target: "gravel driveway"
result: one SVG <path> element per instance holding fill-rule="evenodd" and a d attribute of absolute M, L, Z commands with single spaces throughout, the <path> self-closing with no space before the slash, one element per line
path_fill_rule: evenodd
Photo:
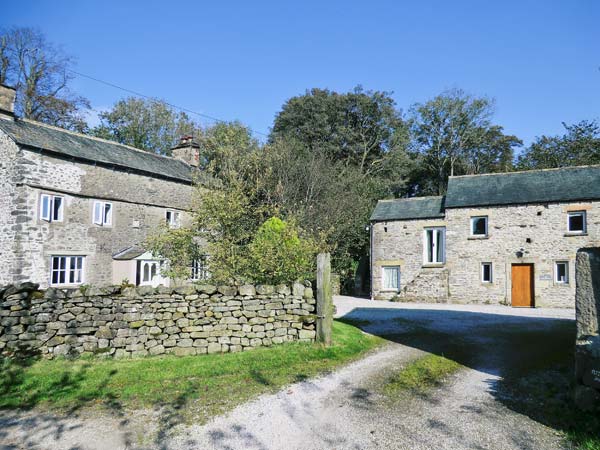
<path fill-rule="evenodd" d="M 371 301 L 346 297 L 336 297 L 338 316 L 358 321 L 366 331 L 384 336 L 391 341 L 383 349 L 328 376 L 295 384 L 273 395 L 264 395 L 202 426 L 178 426 L 161 435 L 160 441 L 144 442 L 144 435 L 154 435 L 156 430 L 144 429 L 153 419 L 143 413 L 124 418 L 64 419 L 36 414 L 0 413 L 0 448 L 97 449 L 131 448 L 252 450 L 293 449 L 564 449 L 561 438 L 551 429 L 510 408 L 502 399 L 498 381 L 507 374 L 531 366 L 563 346 L 572 344 L 574 311 L 570 310 L 536 310 L 489 306 L 458 305 L 404 304 Z M 443 386 L 425 395 L 409 395 L 392 402 L 377 390 L 380 381 L 390 372 L 426 353 L 445 355 L 466 366 Z"/>

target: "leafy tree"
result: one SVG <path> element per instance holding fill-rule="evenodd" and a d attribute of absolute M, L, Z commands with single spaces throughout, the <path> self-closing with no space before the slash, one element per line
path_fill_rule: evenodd
<path fill-rule="evenodd" d="M 391 180 L 380 176 L 365 176 L 357 166 L 348 166 L 342 161 L 333 161 L 322 152 L 312 151 L 299 142 L 279 140 L 264 147 L 259 161 L 260 177 L 257 182 L 260 200 L 279 213 L 284 218 L 293 218 L 313 239 L 323 243 L 321 247 L 332 252 L 334 268 L 339 272 L 351 276 L 350 271 L 354 262 L 367 252 L 369 235 L 365 228 L 377 200 L 390 194 Z M 402 172 L 398 171 L 397 184 L 402 185 Z"/>
<path fill-rule="evenodd" d="M 73 65 L 73 59 L 62 52 L 59 48 L 48 42 L 41 32 L 35 29 L 14 27 L 0 31 L 0 83 L 16 87 L 17 93 L 15 108 L 16 115 L 68 129 L 84 132 L 87 128 L 85 113 L 90 108 L 89 101 L 85 98 L 76 94 L 70 89 L 69 85 L 74 76 L 70 70 Z"/>
<path fill-rule="evenodd" d="M 519 156 L 517 166 L 521 170 L 553 168 L 581 165 L 600 164 L 600 127 L 597 122 L 585 120 L 573 125 L 562 124 L 567 132 L 561 136 L 542 136 L 538 138 Z"/>
<path fill-rule="evenodd" d="M 219 123 L 206 129 L 202 136 L 200 136 L 200 142 L 202 149 L 203 166 L 210 174 L 226 183 L 235 182 L 248 170 L 247 157 L 259 150 L 260 146 L 257 140 L 253 137 L 250 129 L 239 122 L 228 122 L 226 123 Z"/>
<path fill-rule="evenodd" d="M 130 97 L 117 102 L 110 111 L 106 111 L 99 114 L 101 124 L 91 131 L 95 136 L 111 140 L 162 155 L 170 155 L 171 149 L 181 136 L 193 134 L 197 137 L 200 133 L 200 127 L 183 112 L 177 112 L 163 101 Z"/>
<path fill-rule="evenodd" d="M 300 229 L 292 222 L 286 222 L 277 217 L 272 217 L 263 223 L 257 230 L 249 247 L 250 263 L 253 281 L 275 284 L 287 283 L 294 281 L 313 278 L 316 264 L 316 255 L 318 247 L 314 241 L 300 236 Z"/>
<path fill-rule="evenodd" d="M 347 165 L 358 167 L 363 174 L 376 174 L 389 168 L 387 156 L 399 152 L 404 152 L 408 141 L 408 132 L 400 113 L 396 108 L 390 93 L 377 91 L 365 91 L 359 85 L 352 92 L 341 94 L 324 89 L 314 89 L 307 91 L 305 95 L 294 97 L 287 101 L 275 119 L 271 136 L 271 143 L 277 139 L 294 140 L 303 144 L 313 152 L 319 152 L 335 161 L 341 161 Z"/>
<path fill-rule="evenodd" d="M 160 255 L 168 259 L 169 263 L 163 270 L 163 275 L 173 279 L 179 279 L 186 280 L 190 278 L 191 272 L 192 261 L 199 256 L 199 246 L 198 237 L 194 230 L 190 228 L 171 229 L 165 224 L 156 230 L 148 236 L 146 244 L 148 248 L 153 254 Z"/>
<path fill-rule="evenodd" d="M 448 176 L 470 173 L 479 173 L 509 169 L 512 158 L 512 147 L 522 142 L 514 136 L 503 135 L 502 127 L 492 124 L 493 103 L 490 99 L 474 97 L 456 89 L 444 93 L 423 104 L 415 104 L 411 110 L 411 129 L 413 140 L 413 148 L 417 155 L 420 168 L 416 172 L 418 176 L 418 191 L 425 194 L 444 194 Z"/>

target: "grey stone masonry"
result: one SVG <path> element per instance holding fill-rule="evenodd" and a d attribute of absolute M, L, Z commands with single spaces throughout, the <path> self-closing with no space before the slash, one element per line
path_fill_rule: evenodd
<path fill-rule="evenodd" d="M 582 249 L 577 253 L 576 272 L 576 307 L 577 329 L 576 352 L 576 376 L 575 399 L 578 406 L 585 410 L 600 409 L 600 328 L 599 324 L 600 302 L 600 248 L 594 249 Z"/>
<path fill-rule="evenodd" d="M 178 287 L 129 287 L 113 286 L 102 288 L 88 286 L 72 290 L 49 289 L 39 290 L 39 284 L 25 283 L 0 287 L 0 353 L 8 357 L 26 354 L 34 354 L 48 358 L 59 356 L 101 355 L 119 358 L 166 354 L 185 355 L 236 352 L 293 341 L 313 342 L 315 338 L 315 300 L 310 283 L 274 286 L 259 285 L 231 286 L 193 285 Z"/>

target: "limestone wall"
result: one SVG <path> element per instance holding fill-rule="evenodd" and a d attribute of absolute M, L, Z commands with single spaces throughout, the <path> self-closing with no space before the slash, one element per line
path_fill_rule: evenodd
<path fill-rule="evenodd" d="M 54 255 L 84 255 L 85 284 L 106 285 L 112 283 L 112 255 L 132 245 L 142 245 L 149 233 L 164 223 L 167 209 L 179 211 L 184 227 L 191 219 L 188 213 L 192 203 L 193 187 L 189 184 L 63 159 L 17 147 L 7 136 L 0 132 L 0 213 L 0 254 L 3 264 L 0 268 L 0 284 L 30 281 L 47 288 L 50 277 L 50 257 Z M 60 222 L 44 222 L 39 216 L 41 193 L 64 196 L 64 220 Z M 112 205 L 112 226 L 99 226 L 92 223 L 92 212 L 94 200 L 110 201 Z"/>
<path fill-rule="evenodd" d="M 517 263 L 530 263 L 534 265 L 534 291 L 536 307 L 575 307 L 575 262 L 577 249 L 584 247 L 600 247 L 600 201 L 499 206 L 483 208 L 461 208 L 447 209 L 445 220 L 403 220 L 373 223 L 372 256 L 373 296 L 377 299 L 397 298 L 403 300 L 467 303 L 511 304 L 511 265 Z M 423 228 L 437 226 L 446 227 L 446 264 L 430 266 L 423 264 Z M 399 293 L 382 291 L 382 268 L 386 265 L 398 265 L 401 269 L 401 288 Z M 567 212 L 585 210 L 587 214 L 587 234 L 568 234 L 567 229 Z M 488 216 L 488 236 L 475 238 L 470 236 L 470 219 L 475 216 Z M 569 261 L 569 282 L 565 284 L 555 282 L 555 261 Z M 483 262 L 492 263 L 493 279 L 490 284 L 481 281 L 481 266 Z M 522 249 L 522 255 L 516 254 Z"/>
<path fill-rule="evenodd" d="M 16 185 L 19 180 L 19 176 L 16 162 L 19 149 L 9 137 L 0 132 L 0 259 L 5 267 L 0 268 L 0 284 L 5 284 L 11 282 L 14 276 L 14 264 L 16 263 L 17 255 L 16 237 L 20 232 L 23 226 L 18 219 L 16 213 L 21 208 L 21 204 L 18 202 Z"/>
<path fill-rule="evenodd" d="M 423 248 L 423 230 L 427 227 L 446 227 L 446 221 L 437 219 L 424 219 L 422 220 L 407 220 L 372 223 L 373 242 L 372 267 L 372 290 L 375 299 L 382 300 L 395 298 L 408 300 L 442 302 L 447 295 L 447 275 L 443 267 L 436 265 L 424 265 Z M 400 291 L 387 291 L 382 289 L 384 266 L 400 266 Z"/>
<path fill-rule="evenodd" d="M 73 290 L 38 290 L 38 284 L 24 283 L 0 287 L 0 353 L 10 356 L 21 354 L 38 354 L 45 357 L 100 354 L 120 358 L 164 354 L 187 355 L 223 352 L 234 352 L 291 341 L 313 341 L 315 337 L 315 301 L 310 283 L 276 286 L 188 286 L 176 288 L 126 287 L 89 288 Z"/>
<path fill-rule="evenodd" d="M 600 409 L 600 270 L 600 248 L 593 249 L 583 249 L 577 253 L 576 280 L 576 312 L 577 330 L 575 372 L 576 376 L 575 399 L 578 406 L 586 410 Z"/>
<path fill-rule="evenodd" d="M 460 208 L 447 210 L 447 266 L 449 271 L 450 294 L 453 302 L 467 303 L 471 302 L 511 304 L 511 265 L 517 263 L 532 263 L 534 267 L 534 281 L 535 307 L 574 307 L 575 291 L 575 262 L 577 250 L 583 247 L 600 246 L 600 202 L 584 202 L 499 206 L 484 208 Z M 567 212 L 585 209 L 587 213 L 587 233 L 582 235 L 567 234 Z M 470 237 L 470 219 L 474 216 L 488 216 L 488 237 L 477 239 Z M 569 261 L 569 284 L 560 284 L 555 282 L 555 261 Z M 481 262 L 491 262 L 493 266 L 493 283 L 481 283 Z M 523 248 L 523 256 L 519 257 L 516 253 Z"/>

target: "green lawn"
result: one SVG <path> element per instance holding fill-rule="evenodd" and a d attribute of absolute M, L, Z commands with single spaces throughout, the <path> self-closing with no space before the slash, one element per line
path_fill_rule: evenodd
<path fill-rule="evenodd" d="M 167 356 L 128 360 L 105 359 L 0 361 L 0 408 L 26 408 L 37 407 L 68 410 L 97 405 L 119 410 L 131 408 L 162 406 L 184 408 L 200 420 L 225 411 L 261 393 L 275 391 L 283 386 L 330 370 L 354 359 L 384 342 L 381 338 L 365 334 L 351 325 L 334 322 L 333 345 L 327 348 L 319 344 L 292 343 L 240 353 L 182 357 Z"/>

